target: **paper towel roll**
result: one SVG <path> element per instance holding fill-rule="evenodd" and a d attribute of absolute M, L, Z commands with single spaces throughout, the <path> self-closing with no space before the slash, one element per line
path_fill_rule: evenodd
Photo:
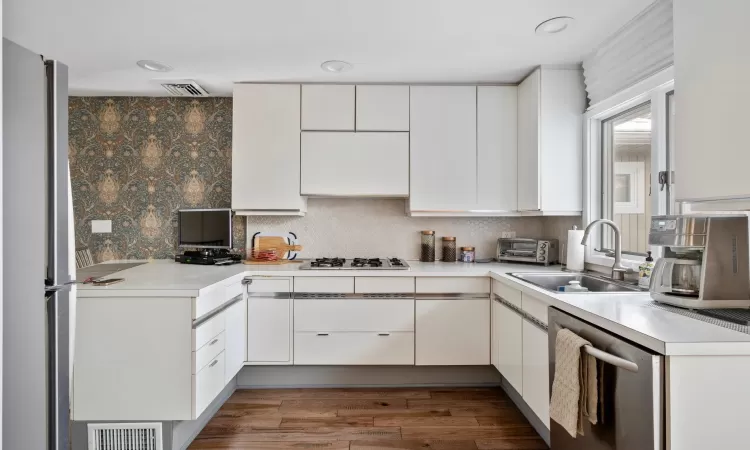
<path fill-rule="evenodd" d="M 575 271 L 584 271 L 584 260 L 585 246 L 581 244 L 585 230 L 572 229 L 574 230 L 568 230 L 567 241 L 567 254 L 566 265 L 568 270 Z"/>

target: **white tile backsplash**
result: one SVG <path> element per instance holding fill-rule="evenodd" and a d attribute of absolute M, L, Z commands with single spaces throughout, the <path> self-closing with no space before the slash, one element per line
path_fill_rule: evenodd
<path fill-rule="evenodd" d="M 495 257 L 496 242 L 503 232 L 516 232 L 518 237 L 544 237 L 544 219 L 540 217 L 484 218 L 440 218 L 410 217 L 406 215 L 406 199 L 348 199 L 310 198 L 308 202 L 308 211 L 305 217 L 283 216 L 247 216 L 248 245 L 253 234 L 258 231 L 285 233 L 294 231 L 304 249 L 300 256 L 304 258 L 327 256 L 357 257 L 370 256 L 396 256 L 412 260 L 419 259 L 420 230 L 436 230 L 436 258 L 440 257 L 440 236 L 457 236 L 457 246 L 476 246 L 477 258 Z"/>

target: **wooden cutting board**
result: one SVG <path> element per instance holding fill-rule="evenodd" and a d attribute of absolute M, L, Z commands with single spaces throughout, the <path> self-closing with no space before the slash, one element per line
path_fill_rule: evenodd
<path fill-rule="evenodd" d="M 279 236 L 255 236 L 252 247 L 252 251 L 259 252 L 267 250 L 275 249 L 279 255 L 283 256 L 290 251 L 302 251 L 302 245 L 289 245 L 283 237 Z"/>

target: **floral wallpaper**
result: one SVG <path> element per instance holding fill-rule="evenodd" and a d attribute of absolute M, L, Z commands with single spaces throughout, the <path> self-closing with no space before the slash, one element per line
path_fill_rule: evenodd
<path fill-rule="evenodd" d="M 186 99 L 155 97 L 71 97 L 69 101 L 69 154 L 72 185 L 76 240 L 76 247 L 89 247 L 96 262 L 121 259 L 151 259 L 172 258 L 177 250 L 176 210 L 180 208 L 209 207 L 223 208 L 231 206 L 231 162 L 232 98 Z M 234 222 L 234 246 L 244 252 L 245 246 L 245 219 L 237 216 Z M 112 220 L 112 234 L 92 234 L 90 222 L 95 219 Z"/>

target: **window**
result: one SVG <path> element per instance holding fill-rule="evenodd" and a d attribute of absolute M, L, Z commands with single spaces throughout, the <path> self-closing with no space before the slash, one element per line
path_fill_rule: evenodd
<path fill-rule="evenodd" d="M 586 137 L 585 142 L 585 154 L 584 226 L 598 218 L 610 219 L 617 224 L 621 232 L 623 263 L 635 268 L 642 261 L 648 251 L 653 251 L 655 256 L 659 256 L 659 249 L 648 246 L 648 235 L 652 215 L 672 213 L 672 188 L 673 136 L 674 94 L 673 69 L 669 68 L 590 108 L 584 117 Z M 586 251 L 586 263 L 612 266 L 611 252 L 615 246 L 614 230 L 606 226 L 598 226 L 592 232 Z"/>
<path fill-rule="evenodd" d="M 602 206 L 603 217 L 614 221 L 621 230 L 622 252 L 646 255 L 651 212 L 646 206 L 651 195 L 650 178 L 645 175 L 651 171 L 652 148 L 651 117 L 651 103 L 647 102 L 621 114 L 602 121 L 602 185 L 603 189 Z M 614 231 L 608 227 L 601 235 L 600 248 L 604 250 L 614 250 Z"/>

